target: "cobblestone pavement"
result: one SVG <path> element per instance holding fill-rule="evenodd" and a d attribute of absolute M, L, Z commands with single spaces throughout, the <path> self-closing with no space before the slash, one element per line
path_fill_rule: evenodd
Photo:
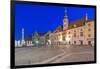
<path fill-rule="evenodd" d="M 58 63 L 73 62 L 88 61 L 93 61 L 94 59 L 94 47 L 88 46 L 63 46 L 59 48 L 58 47 L 54 48 L 49 47 L 43 48 L 28 47 L 24 48 L 15 48 L 15 65 L 29 65 L 34 64 L 38 64 L 42 63 L 40 64 L 51 63 Z"/>

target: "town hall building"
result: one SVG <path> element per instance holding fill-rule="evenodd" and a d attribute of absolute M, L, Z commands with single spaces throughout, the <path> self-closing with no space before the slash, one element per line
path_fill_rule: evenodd
<path fill-rule="evenodd" d="M 66 9 L 65 11 L 63 21 L 63 26 L 61 26 L 57 27 L 55 31 L 50 34 L 52 36 L 50 38 L 52 42 L 50 42 L 54 45 L 64 45 L 62 44 L 67 45 L 89 45 L 94 46 L 94 34 L 95 36 L 94 31 L 94 23 L 95 23 L 93 19 L 91 20 L 88 19 L 88 15 L 87 14 L 81 18 L 74 21 L 70 23 L 69 23 L 67 14 L 66 13 Z"/>
<path fill-rule="evenodd" d="M 94 28 L 95 24 L 95 23 L 94 19 L 89 20 L 88 18 L 88 14 L 87 14 L 81 18 L 79 19 L 73 20 L 75 21 L 69 22 L 69 20 L 67 15 L 67 11 L 65 9 L 64 16 L 64 17 L 62 21 L 62 25 L 58 26 L 53 32 L 50 31 L 42 33 L 36 32 L 32 34 L 31 39 L 32 40 L 24 40 L 24 36 L 23 37 L 24 33 L 22 29 L 22 40 L 21 44 L 23 44 L 23 41 L 25 41 L 24 45 L 25 44 L 33 46 L 32 45 L 34 46 L 35 45 L 39 46 L 37 45 L 41 46 L 41 44 L 47 46 L 47 45 L 54 46 L 62 46 L 71 45 L 75 46 L 76 45 L 85 46 L 89 45 L 90 46 L 94 46 L 95 32 Z M 15 46 L 16 46 L 18 45 L 16 41 L 15 42 Z"/>

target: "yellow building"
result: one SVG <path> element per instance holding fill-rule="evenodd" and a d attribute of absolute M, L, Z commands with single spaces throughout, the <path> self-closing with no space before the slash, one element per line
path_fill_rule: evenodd
<path fill-rule="evenodd" d="M 94 23 L 95 23 L 94 20 L 88 20 L 85 25 L 85 37 L 87 42 L 86 43 L 86 44 L 90 44 L 94 45 L 94 34 L 95 36 L 94 27 L 95 26 Z"/>
<path fill-rule="evenodd" d="M 51 32 L 51 40 L 52 42 L 51 43 L 58 46 L 61 45 L 94 45 L 94 22 L 95 24 L 94 20 L 88 20 L 88 15 L 87 14 L 83 17 L 80 19 L 78 19 L 70 23 L 69 24 L 67 13 L 66 15 L 66 10 L 65 10 L 63 22 L 63 26 L 59 26 L 52 34 Z"/>

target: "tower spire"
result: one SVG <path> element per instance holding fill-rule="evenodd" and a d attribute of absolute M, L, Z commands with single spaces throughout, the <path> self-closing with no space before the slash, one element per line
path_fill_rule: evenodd
<path fill-rule="evenodd" d="M 65 8 L 64 14 L 63 25 L 63 30 L 67 30 L 68 28 L 68 19 L 67 14 L 67 10 Z"/>
<path fill-rule="evenodd" d="M 88 16 L 87 12 L 85 17 L 86 21 L 88 20 Z"/>
<path fill-rule="evenodd" d="M 22 28 L 22 47 L 24 44 L 24 28 Z"/>
<path fill-rule="evenodd" d="M 67 12 L 66 8 L 64 12 L 64 17 L 67 18 L 67 13 L 66 15 Z"/>

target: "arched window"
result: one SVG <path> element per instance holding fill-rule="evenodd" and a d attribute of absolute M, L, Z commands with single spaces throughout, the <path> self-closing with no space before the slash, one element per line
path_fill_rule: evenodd
<path fill-rule="evenodd" d="M 88 30 L 89 31 L 91 31 L 90 27 Z"/>
<path fill-rule="evenodd" d="M 91 45 L 91 41 L 88 41 L 88 45 Z"/>
<path fill-rule="evenodd" d="M 76 33 L 74 33 L 74 37 L 76 37 Z"/>
<path fill-rule="evenodd" d="M 74 44 L 76 44 L 76 41 L 74 41 Z"/>
<path fill-rule="evenodd" d="M 80 32 L 80 36 L 82 37 L 83 36 L 83 32 Z"/>
<path fill-rule="evenodd" d="M 70 40 L 69 43 L 70 45 Z"/>
<path fill-rule="evenodd" d="M 65 36 L 63 36 L 63 40 L 65 41 Z"/>
<path fill-rule="evenodd" d="M 88 37 L 91 37 L 91 34 L 88 34 Z"/>

